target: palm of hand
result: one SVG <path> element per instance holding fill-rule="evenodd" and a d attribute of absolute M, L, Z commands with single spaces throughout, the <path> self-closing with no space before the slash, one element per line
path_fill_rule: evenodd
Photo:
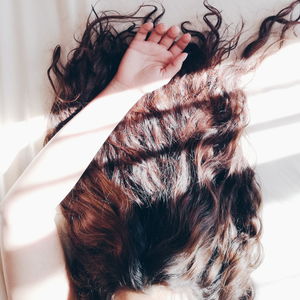
<path fill-rule="evenodd" d="M 134 81 L 137 86 L 146 85 L 159 81 L 167 79 L 164 71 L 166 66 L 169 64 L 173 57 L 173 56 L 167 49 L 160 45 L 152 42 L 142 41 L 134 41 L 130 46 L 124 57 L 124 63 L 120 67 L 131 71 L 127 73 L 127 84 L 129 85 Z"/>
<path fill-rule="evenodd" d="M 161 34 L 156 32 L 152 32 L 148 40 L 145 40 L 146 35 L 149 30 L 145 29 L 148 24 L 144 24 L 139 31 L 127 50 L 121 62 L 115 79 L 128 88 L 139 88 L 146 92 L 150 92 L 160 87 L 168 82 L 180 69 L 183 62 L 186 57 L 182 52 L 190 40 L 190 35 L 183 35 L 175 44 L 174 41 L 178 34 L 179 33 L 174 34 L 174 27 L 171 27 L 168 31 Z M 162 27 L 164 24 L 160 24 L 156 28 Z"/>

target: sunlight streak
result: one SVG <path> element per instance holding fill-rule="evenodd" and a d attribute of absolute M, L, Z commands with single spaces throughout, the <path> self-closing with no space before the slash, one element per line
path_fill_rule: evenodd
<path fill-rule="evenodd" d="M 40 277 L 39 279 L 34 282 L 31 282 L 27 285 L 21 285 L 15 290 L 14 295 L 17 299 L 22 299 L 22 295 L 27 294 L 25 295 L 30 295 L 30 299 L 38 299 L 42 296 L 44 300 L 51 300 L 60 298 L 61 299 L 68 299 L 69 289 L 64 273 L 64 266 L 57 266 L 57 270 L 55 272 L 44 277 Z M 44 291 L 48 291 L 47 295 Z"/>
<path fill-rule="evenodd" d="M 30 119 L 18 122 L 12 123 L 2 127 L 0 130 L 0 140 L 3 141 L 2 147 L 0 149 L 0 173 L 1 175 L 5 173 L 19 152 L 24 148 L 31 145 L 39 139 L 45 134 L 46 128 L 46 118 L 42 116 L 38 116 Z"/>
<path fill-rule="evenodd" d="M 300 145 L 298 137 L 300 130 L 300 120 L 298 123 L 288 124 L 284 124 L 275 128 L 270 128 L 263 130 L 250 133 L 247 134 L 246 137 L 242 138 L 242 147 L 244 152 L 250 163 L 250 164 L 255 165 L 277 160 L 285 157 L 294 155 L 300 153 Z"/>
<path fill-rule="evenodd" d="M 262 241 L 264 248 L 264 259 L 262 265 L 253 272 L 253 278 L 255 282 L 259 283 L 258 288 L 259 299 L 273 299 L 273 292 L 285 295 L 280 298 L 274 296 L 274 299 L 296 299 L 291 295 L 297 295 L 298 284 L 300 277 L 299 268 L 300 270 L 300 260 L 296 258 L 299 256 L 300 250 L 299 235 L 295 235 L 295 229 L 300 227 L 299 210 L 300 210 L 299 195 L 294 195 L 284 202 L 280 201 L 268 203 L 264 206 L 263 213 L 263 232 Z M 263 297 L 263 295 L 268 295 L 268 297 Z"/>

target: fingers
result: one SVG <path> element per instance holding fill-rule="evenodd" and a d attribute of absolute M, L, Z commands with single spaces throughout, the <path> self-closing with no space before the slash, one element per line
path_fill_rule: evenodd
<path fill-rule="evenodd" d="M 158 24 L 154 29 L 153 27 L 153 23 L 149 22 L 142 25 L 135 36 L 134 40 L 142 41 L 146 40 L 147 34 L 152 30 L 151 34 L 147 40 L 161 45 L 170 51 L 174 57 L 177 57 L 187 46 L 191 39 L 191 35 L 187 33 L 182 36 L 175 42 L 180 30 L 178 26 L 172 26 L 167 30 L 166 25 L 162 23 Z"/>
<path fill-rule="evenodd" d="M 179 27 L 175 25 L 171 27 L 167 30 L 167 28 L 165 24 L 161 23 L 156 26 L 151 33 L 148 39 L 148 41 L 150 41 L 158 44 L 163 46 L 171 52 L 175 57 L 179 55 L 186 47 L 190 41 L 192 36 L 188 33 L 184 34 L 183 36 L 179 38 L 179 40 L 175 42 L 175 41 L 178 36 L 180 32 L 180 31 Z"/>
<path fill-rule="evenodd" d="M 146 23 L 142 25 L 136 34 L 134 38 L 134 40 L 141 41 L 145 40 L 147 35 L 149 31 L 153 29 L 153 23 Z"/>
<path fill-rule="evenodd" d="M 168 30 L 162 38 L 159 43 L 161 45 L 168 49 L 170 48 L 170 47 L 173 43 L 177 37 L 180 31 L 179 27 L 177 26 L 173 26 L 168 29 Z"/>
<path fill-rule="evenodd" d="M 172 56 L 177 57 L 186 47 L 191 40 L 191 35 L 188 33 L 187 33 L 180 37 L 180 39 L 168 50 L 174 55 Z"/>
<path fill-rule="evenodd" d="M 162 23 L 161 23 L 157 25 L 152 32 L 149 37 L 148 40 L 149 41 L 156 43 L 160 42 L 161 39 L 164 34 L 166 33 L 167 29 L 166 25 Z"/>

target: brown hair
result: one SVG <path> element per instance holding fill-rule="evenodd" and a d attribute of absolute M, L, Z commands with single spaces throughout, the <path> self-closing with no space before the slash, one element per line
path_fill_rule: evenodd
<path fill-rule="evenodd" d="M 260 243 L 261 225 L 259 214 L 261 203 L 260 189 L 255 177 L 255 173 L 244 158 L 239 145 L 240 138 L 247 123 L 246 98 L 238 83 L 240 76 L 254 66 L 271 35 L 272 25 L 278 24 L 276 41 L 282 41 L 288 28 L 299 23 L 300 16 L 292 18 L 293 9 L 300 1 L 295 1 L 291 5 L 263 21 L 257 37 L 242 50 L 240 58 L 233 61 L 227 58 L 239 44 L 242 28 L 233 38 L 228 38 L 225 31 L 221 31 L 222 20 L 219 10 L 203 2 L 208 11 L 203 18 L 207 28 L 202 31 L 188 29 L 191 25 L 188 21 L 181 24 L 182 31 L 191 33 L 193 39 L 186 49 L 189 54 L 180 72 L 164 87 L 144 96 L 129 112 L 118 125 L 101 148 L 76 185 L 60 205 L 65 218 L 67 235 L 66 254 L 72 282 L 78 299 L 110 299 L 115 292 L 123 288 L 141 291 L 154 284 L 160 284 L 191 289 L 196 299 L 254 299 L 254 290 L 249 275 L 261 259 Z M 114 75 L 122 57 L 138 27 L 149 20 L 158 23 L 164 12 L 156 7 L 144 5 L 132 14 L 125 16 L 110 12 L 102 12 L 99 16 L 93 9 L 94 19 L 90 17 L 79 45 L 69 56 L 66 65 L 60 63 L 60 46 L 54 50 L 53 60 L 48 72 L 56 96 L 51 112 L 54 125 L 45 138 L 45 144 L 68 121 L 105 88 Z M 151 9 L 145 16 L 138 16 L 142 9 Z M 122 30 L 115 29 L 120 22 L 128 26 Z M 229 63 L 221 64 L 226 58 Z"/>

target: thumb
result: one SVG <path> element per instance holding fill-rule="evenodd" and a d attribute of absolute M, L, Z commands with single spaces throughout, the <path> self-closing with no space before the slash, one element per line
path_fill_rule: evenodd
<path fill-rule="evenodd" d="M 186 59 L 188 55 L 189 54 L 184 52 L 180 54 L 172 61 L 165 67 L 165 71 L 166 75 L 172 77 L 180 70 L 185 59 Z"/>

